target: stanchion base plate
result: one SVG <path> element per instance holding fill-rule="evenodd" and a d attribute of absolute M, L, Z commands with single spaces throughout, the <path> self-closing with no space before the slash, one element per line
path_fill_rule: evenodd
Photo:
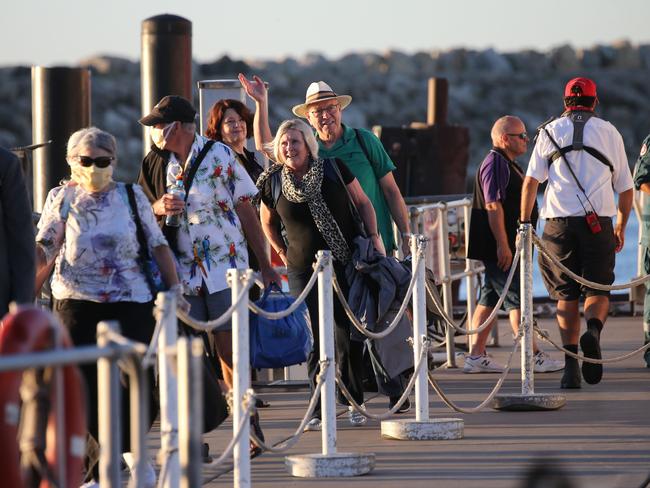
<path fill-rule="evenodd" d="M 340 452 L 332 454 L 315 454 L 293 455 L 285 457 L 285 465 L 290 475 L 295 477 L 308 478 L 345 477 L 358 476 L 366 474 L 372 471 L 375 466 L 375 457 L 374 453 L 361 453 Z"/>
<path fill-rule="evenodd" d="M 562 407 L 566 404 L 566 396 L 558 394 L 538 394 L 507 394 L 495 396 L 492 403 L 492 408 L 497 410 L 512 411 L 533 411 L 556 410 Z"/>
<path fill-rule="evenodd" d="M 462 438 L 464 433 L 464 420 L 456 418 L 440 418 L 423 421 L 418 421 L 414 419 L 389 420 L 381 422 L 381 438 L 401 440 L 453 440 Z"/>

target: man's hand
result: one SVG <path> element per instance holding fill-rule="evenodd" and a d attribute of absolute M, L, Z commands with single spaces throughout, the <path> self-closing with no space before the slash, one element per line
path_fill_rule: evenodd
<path fill-rule="evenodd" d="M 166 194 L 158 200 L 154 202 L 152 206 L 154 214 L 158 216 L 171 215 L 177 214 L 181 213 L 185 206 L 185 202 L 178 195 Z"/>
<path fill-rule="evenodd" d="M 621 225 L 617 224 L 614 229 L 614 235 L 616 240 L 616 244 L 615 251 L 617 253 L 621 251 L 624 245 L 625 237 L 625 228 Z"/>
<path fill-rule="evenodd" d="M 411 251 L 410 246 L 410 238 L 408 237 L 402 237 L 401 248 L 404 259 L 405 258 L 410 255 Z"/>
<path fill-rule="evenodd" d="M 503 245 L 497 244 L 497 264 L 499 268 L 505 272 L 509 270 L 512 264 L 513 254 L 509 247 L 507 243 Z"/>
<path fill-rule="evenodd" d="M 385 256 L 386 254 L 385 248 L 382 240 L 380 236 L 376 234 L 375 234 L 371 236 L 371 239 L 373 246 L 381 255 Z"/>
<path fill-rule="evenodd" d="M 263 283 L 265 288 L 268 288 L 274 281 L 281 288 L 281 276 L 277 273 L 273 267 L 265 267 L 260 270 L 261 275 Z"/>

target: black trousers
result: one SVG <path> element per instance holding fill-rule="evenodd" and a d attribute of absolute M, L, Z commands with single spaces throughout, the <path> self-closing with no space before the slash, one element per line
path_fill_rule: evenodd
<path fill-rule="evenodd" d="M 106 320 L 117 320 L 120 324 L 121 333 L 130 339 L 147 344 L 150 342 L 155 326 L 155 320 L 152 313 L 153 302 L 146 303 L 126 302 L 104 303 L 70 299 L 54 301 L 54 312 L 69 333 L 74 345 L 96 345 L 96 328 L 98 322 Z M 80 365 L 81 372 L 85 380 L 87 391 L 87 407 L 88 433 L 91 438 L 86 453 L 87 480 L 91 478 L 98 480 L 98 469 L 99 453 L 95 446 L 98 436 L 98 392 L 96 363 Z M 130 451 L 130 430 L 128 381 L 126 377 L 122 383 L 121 407 L 122 429 L 122 452 Z M 159 406 L 153 370 L 149 369 L 146 376 L 149 390 L 149 428 L 158 414 Z"/>
<path fill-rule="evenodd" d="M 362 405 L 363 399 L 362 373 L 363 369 L 363 343 L 351 340 L 350 332 L 352 325 L 335 292 L 334 294 L 334 324 L 336 363 L 344 384 L 356 402 Z M 307 296 L 306 303 L 311 319 L 311 326 L 314 339 L 314 347 L 308 359 L 308 372 L 312 395 L 315 388 L 317 376 L 319 372 L 319 324 L 318 301 L 318 288 L 316 283 Z M 298 296 L 302 291 L 312 275 L 312 270 L 298 271 L 289 269 L 288 274 L 290 291 L 293 296 Z M 346 297 L 348 293 L 348 287 L 342 267 L 335 264 L 334 271 Z M 319 401 L 313 416 L 320 418 L 321 407 Z M 339 395 L 339 401 L 344 404 L 349 403 Z"/>

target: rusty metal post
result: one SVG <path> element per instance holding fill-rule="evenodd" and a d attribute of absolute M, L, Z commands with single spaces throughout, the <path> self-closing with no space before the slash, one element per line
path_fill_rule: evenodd
<path fill-rule="evenodd" d="M 427 115 L 427 124 L 432 125 L 436 124 L 441 125 L 445 125 L 447 122 L 448 104 L 448 81 L 444 78 L 437 78 L 433 77 L 428 79 L 428 92 Z"/>

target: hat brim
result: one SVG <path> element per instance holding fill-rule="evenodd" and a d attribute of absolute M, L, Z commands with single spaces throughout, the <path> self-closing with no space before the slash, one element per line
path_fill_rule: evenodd
<path fill-rule="evenodd" d="M 148 126 L 154 126 L 157 124 L 165 123 L 167 121 L 161 115 L 157 114 L 149 114 L 144 117 L 138 120 L 141 125 Z"/>
<path fill-rule="evenodd" d="M 300 104 L 293 107 L 292 112 L 297 116 L 303 118 L 307 118 L 307 110 L 308 106 L 325 101 L 330 100 L 337 100 L 341 106 L 341 110 L 345 109 L 352 101 L 352 97 L 348 95 L 339 95 L 335 97 L 329 97 L 323 98 L 313 102 Z"/>

